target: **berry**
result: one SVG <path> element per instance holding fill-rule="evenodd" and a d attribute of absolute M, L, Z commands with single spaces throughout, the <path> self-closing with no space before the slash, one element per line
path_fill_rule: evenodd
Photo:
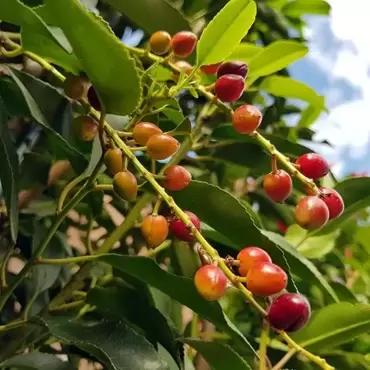
<path fill-rule="evenodd" d="M 129 201 L 133 201 L 136 199 L 138 187 L 136 178 L 131 172 L 127 171 L 122 171 L 117 173 L 114 177 L 113 182 L 114 191 L 123 199 Z"/>
<path fill-rule="evenodd" d="M 183 167 L 178 165 L 174 165 L 169 167 L 165 170 L 164 174 L 166 178 L 163 182 L 163 186 L 167 189 L 173 191 L 178 191 L 182 190 L 188 186 L 192 178 L 190 172 Z"/>
<path fill-rule="evenodd" d="M 288 279 L 287 274 L 278 266 L 269 262 L 256 262 L 249 270 L 247 276 L 247 288 L 254 294 L 261 296 L 270 296 L 280 292 L 281 291 L 286 288 Z"/>
<path fill-rule="evenodd" d="M 272 172 L 264 176 L 263 185 L 266 195 L 273 201 L 281 203 L 288 198 L 291 193 L 292 189 L 292 180 L 290 176 L 286 171 L 282 170 L 277 170 L 275 174 Z"/>
<path fill-rule="evenodd" d="M 314 180 L 316 180 L 326 175 L 329 171 L 329 165 L 323 157 L 318 154 L 312 153 L 302 155 L 296 162 L 296 163 L 300 172 L 305 176 Z"/>
<path fill-rule="evenodd" d="M 151 37 L 150 36 L 149 44 L 151 51 L 156 54 L 161 55 L 165 54 L 169 51 L 171 44 L 171 36 L 168 32 L 164 31 L 158 31 L 154 33 L 153 33 Z"/>
<path fill-rule="evenodd" d="M 95 138 L 98 133 L 98 122 L 91 117 L 86 115 L 82 115 L 84 116 L 79 116 L 75 118 L 73 124 L 76 135 L 82 140 L 87 141 L 91 141 Z"/>
<path fill-rule="evenodd" d="M 195 48 L 197 41 L 197 36 L 193 33 L 189 31 L 183 31 L 176 33 L 173 37 L 171 41 L 171 48 L 175 56 L 182 58 L 185 58 L 191 55 Z"/>
<path fill-rule="evenodd" d="M 216 81 L 215 86 L 215 93 L 218 99 L 219 99 L 223 102 L 234 102 L 238 100 L 242 95 L 245 87 L 245 83 L 243 77 L 236 75 L 232 75 L 223 75 Z"/>
<path fill-rule="evenodd" d="M 175 66 L 183 72 L 189 75 L 193 68 L 192 65 L 185 61 L 181 60 L 180 60 L 175 63 Z"/>
<path fill-rule="evenodd" d="M 217 266 L 211 265 L 206 265 L 199 268 L 195 275 L 194 280 L 195 286 L 201 296 L 205 299 L 209 301 L 213 301 L 217 300 L 222 297 L 225 293 L 227 286 L 227 279 L 225 275 L 221 269 Z"/>
<path fill-rule="evenodd" d="M 239 61 L 228 61 L 230 62 L 225 62 L 221 64 L 217 70 L 217 77 L 220 78 L 221 76 L 229 74 L 238 75 L 245 79 L 248 73 L 248 67 L 246 63 Z"/>
<path fill-rule="evenodd" d="M 215 63 L 217 64 L 205 65 L 201 66 L 200 69 L 204 74 L 209 75 L 214 75 L 216 74 L 218 69 L 221 64 L 222 63 Z"/>
<path fill-rule="evenodd" d="M 149 215 L 144 218 L 141 227 L 141 231 L 147 243 L 148 247 L 153 248 L 157 247 L 165 241 L 167 237 L 169 232 L 168 223 L 165 217 L 158 215 Z"/>
<path fill-rule="evenodd" d="M 180 144 L 175 138 L 166 134 L 161 133 L 151 136 L 147 143 L 147 152 L 149 156 L 153 159 L 158 160 L 163 160 L 168 158 L 175 154 L 179 148 Z"/>
<path fill-rule="evenodd" d="M 284 233 L 285 234 L 287 232 L 288 228 L 286 224 L 282 221 L 278 220 L 277 222 L 276 220 L 276 225 L 280 232 Z"/>
<path fill-rule="evenodd" d="M 234 128 L 238 133 L 245 134 L 252 134 L 259 127 L 262 120 L 262 114 L 259 109 L 252 105 L 245 104 L 239 107 L 235 110 L 232 117 L 232 121 Z"/>
<path fill-rule="evenodd" d="M 109 173 L 114 177 L 117 173 L 122 171 L 123 167 L 123 157 L 121 149 L 117 148 L 115 148 L 107 151 L 104 156 L 104 164 L 105 164 L 107 168 Z"/>
<path fill-rule="evenodd" d="M 85 78 L 78 76 L 76 76 L 71 74 L 69 75 L 68 75 L 63 84 L 64 90 L 66 95 L 70 98 L 74 100 L 78 100 L 86 96 L 88 86 L 88 82 Z"/>
<path fill-rule="evenodd" d="M 98 95 L 94 87 L 92 86 L 90 86 L 90 87 L 87 94 L 88 100 L 90 104 L 95 110 L 100 111 L 101 111 L 101 103 Z"/>
<path fill-rule="evenodd" d="M 344 209 L 344 203 L 342 198 L 340 194 L 333 189 L 322 187 L 320 188 L 322 195 L 320 197 L 324 202 L 328 208 L 329 212 L 329 219 L 333 219 L 338 217 L 343 213 Z"/>
<path fill-rule="evenodd" d="M 316 196 L 306 196 L 299 201 L 297 205 L 295 210 L 295 214 L 296 222 L 303 228 L 308 230 L 317 229 L 325 225 L 329 218 L 329 210 L 327 206 L 323 200 Z"/>
<path fill-rule="evenodd" d="M 137 144 L 145 146 L 150 138 L 151 137 L 156 134 L 162 133 L 162 131 L 159 127 L 154 124 L 150 122 L 141 122 L 135 125 L 133 132 L 133 137 Z"/>
<path fill-rule="evenodd" d="M 301 329 L 306 324 L 310 317 L 311 313 L 310 305 L 307 299 L 302 295 L 294 293 L 287 293 L 279 296 L 271 305 L 268 311 L 267 318 L 271 326 L 276 329 L 288 332 L 295 332 Z"/>
<path fill-rule="evenodd" d="M 193 240 L 194 238 L 191 234 L 191 230 L 187 228 L 185 224 L 179 219 L 178 218 L 174 218 L 170 220 L 169 224 L 169 228 L 170 230 L 178 239 L 189 242 Z M 189 211 L 185 211 L 185 212 L 194 226 L 199 232 L 200 230 L 200 221 L 198 217 L 193 213 Z"/>
<path fill-rule="evenodd" d="M 240 261 L 239 268 L 239 272 L 241 276 L 245 277 L 250 269 L 255 263 L 260 262 L 267 262 L 271 263 L 272 262 L 271 258 L 267 252 L 262 249 L 257 247 L 252 246 L 250 247 L 246 247 L 241 250 L 238 255 L 236 259 Z"/>

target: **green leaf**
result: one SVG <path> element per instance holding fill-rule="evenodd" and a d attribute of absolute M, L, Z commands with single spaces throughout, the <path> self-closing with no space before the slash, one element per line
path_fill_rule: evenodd
<path fill-rule="evenodd" d="M 65 49 L 65 44 L 60 42 L 59 38 L 56 38 L 56 33 L 52 31 L 38 15 L 31 9 L 18 0 L 2 0 L 0 3 L 0 16 L 1 20 L 15 24 L 20 25 L 21 27 L 22 45 L 25 50 L 30 51 L 44 58 L 48 61 L 55 63 L 70 71 L 77 73 L 82 70 L 80 64 L 75 55 Z"/>
<path fill-rule="evenodd" d="M 193 212 L 205 223 L 215 230 L 222 234 L 237 246 L 234 249 L 239 250 L 246 245 L 255 245 L 264 249 L 271 255 L 272 259 L 289 273 L 290 269 L 283 252 L 279 247 L 268 239 L 255 224 L 247 209 L 239 200 L 229 193 L 218 187 L 208 183 L 194 180 L 188 187 L 180 192 L 175 192 L 171 193 L 177 204 L 183 209 Z M 294 283 L 291 279 L 289 285 L 291 289 L 296 290 Z"/>
<path fill-rule="evenodd" d="M 25 154 L 21 164 L 20 173 L 20 189 L 34 189 L 47 186 L 49 171 L 52 163 L 51 158 L 44 154 L 46 153 L 41 154 L 39 153 L 31 152 Z"/>
<path fill-rule="evenodd" d="M 314 104 L 320 101 L 319 97 L 315 90 L 308 86 L 302 82 L 291 78 L 286 76 L 272 76 L 265 78 L 260 86 L 260 89 L 264 90 L 271 94 L 279 97 L 288 98 L 300 99 L 309 103 Z"/>
<path fill-rule="evenodd" d="M 156 346 L 158 342 L 169 352 L 179 366 L 181 366 L 181 362 L 178 343 L 177 344 L 173 333 L 167 321 L 160 311 L 150 304 L 142 293 L 126 287 L 110 287 L 105 289 L 99 288 L 88 291 L 87 302 L 97 307 L 98 310 L 115 316 L 121 319 L 125 319 L 143 329 L 146 337 L 152 344 Z"/>
<path fill-rule="evenodd" d="M 325 98 L 321 96 L 318 96 L 318 98 L 315 104 L 310 104 L 302 113 L 301 118 L 296 127 L 297 129 L 302 128 L 307 128 L 311 126 L 319 117 L 322 112 L 325 108 Z"/>
<path fill-rule="evenodd" d="M 40 320 L 46 325 L 54 337 L 63 342 L 74 345 L 93 356 L 109 370 L 125 370 L 129 369 L 133 370 L 154 369 L 167 369 L 167 364 L 163 363 L 158 354 L 147 340 L 136 332 L 122 321 L 113 321 L 104 319 L 100 321 L 88 321 L 73 319 L 66 317 L 47 317 Z"/>
<path fill-rule="evenodd" d="M 345 207 L 343 214 L 338 218 L 330 221 L 322 228 L 308 234 L 308 236 L 325 235 L 343 227 L 356 213 L 370 205 L 370 196 L 368 190 L 370 186 L 370 177 L 364 177 L 362 178 L 351 178 L 338 183 L 334 189 L 342 196 Z"/>
<path fill-rule="evenodd" d="M 248 64 L 249 64 L 252 59 L 258 54 L 262 52 L 264 49 L 263 47 L 249 43 L 247 43 L 241 42 L 234 50 L 225 60 L 229 61 L 236 60 L 242 61 Z"/>
<path fill-rule="evenodd" d="M 0 368 L 13 368 L 29 370 L 73 370 L 73 366 L 68 363 L 64 362 L 54 355 L 45 353 L 35 352 L 30 353 L 17 355 L 1 363 L 0 364 Z"/>
<path fill-rule="evenodd" d="M 212 64 L 224 61 L 235 49 L 246 35 L 254 22 L 256 15 L 256 5 L 254 1 L 248 0 L 230 0 L 213 19 L 204 30 L 197 45 L 197 65 L 205 65 Z"/>
<path fill-rule="evenodd" d="M 65 33 L 91 82 L 96 89 L 105 107 L 107 113 L 122 115 L 131 114 L 139 105 L 142 98 L 142 89 L 135 63 L 120 40 L 117 39 L 107 23 L 101 18 L 90 12 L 76 0 L 45 0 L 48 11 L 53 13 L 57 19 L 59 25 Z"/>
<path fill-rule="evenodd" d="M 8 116 L 5 110 L 5 105 L 0 97 L 0 157 L 3 159 L 0 167 L 0 175 L 1 187 L 3 196 L 7 210 L 9 221 L 11 237 L 14 245 L 16 241 L 18 232 L 18 201 L 19 179 L 19 169 L 17 153 L 7 128 Z"/>
<path fill-rule="evenodd" d="M 110 254 L 108 255 L 102 255 L 99 259 L 110 264 L 114 267 L 161 291 L 169 296 L 173 299 L 192 309 L 207 320 L 213 323 L 222 330 L 229 334 L 235 340 L 242 344 L 251 354 L 255 355 L 255 351 L 251 345 L 247 340 L 231 322 L 222 310 L 218 302 L 210 302 L 203 299 L 196 290 L 194 283 L 192 279 L 172 274 L 162 269 L 153 259 L 144 257 L 118 255 Z"/>
<path fill-rule="evenodd" d="M 182 340 L 182 341 L 192 347 L 204 357 L 213 370 L 225 370 L 229 369 L 236 370 L 252 370 L 252 369 L 245 360 L 241 357 L 229 346 L 225 344 L 212 341 L 213 342 L 208 342 L 195 339 L 186 338 Z"/>
<path fill-rule="evenodd" d="M 350 341 L 361 334 L 368 333 L 370 329 L 370 305 L 358 304 L 353 305 L 349 303 L 337 303 L 323 308 L 315 312 L 311 317 L 307 325 L 299 332 L 293 335 L 292 338 L 307 350 L 320 353 L 337 346 Z"/>
<path fill-rule="evenodd" d="M 255 78 L 271 74 L 285 68 L 308 53 L 308 47 L 299 42 L 290 40 L 280 40 L 272 43 L 266 47 L 251 60 L 249 64 L 249 77 Z"/>
<path fill-rule="evenodd" d="M 25 85 L 23 81 L 27 81 L 27 78 L 34 78 L 15 70 L 11 68 L 7 68 L 9 73 L 16 83 L 22 94 L 28 107 L 30 116 L 36 120 L 43 128 L 47 135 L 53 151 L 63 154 L 59 159 L 65 158 L 70 160 L 71 163 L 76 172 L 81 172 L 86 168 L 87 162 L 83 155 L 73 147 L 57 132 L 50 126 L 54 122 L 49 114 L 50 110 L 47 104 L 39 106 L 32 94 Z M 50 118 L 49 122 L 46 117 Z"/>
<path fill-rule="evenodd" d="M 326 1 L 320 0 L 295 0 L 288 3 L 282 8 L 282 12 L 286 15 L 292 17 L 300 17 L 305 14 L 324 15 L 329 15 L 331 7 Z"/>
<path fill-rule="evenodd" d="M 110 5 L 123 14 L 128 17 L 131 21 L 144 30 L 149 34 L 151 34 L 159 30 L 165 30 L 172 34 L 185 30 L 191 30 L 190 26 L 188 22 L 181 13 L 180 11 L 173 7 L 170 3 L 165 0 L 140 0 L 132 1 L 110 0 L 106 0 Z"/>

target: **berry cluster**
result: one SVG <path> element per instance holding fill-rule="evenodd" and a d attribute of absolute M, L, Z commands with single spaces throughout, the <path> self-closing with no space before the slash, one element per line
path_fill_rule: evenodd
<path fill-rule="evenodd" d="M 239 266 L 239 272 L 249 291 L 255 295 L 265 297 L 273 296 L 280 293 L 278 297 L 273 300 L 267 311 L 267 320 L 274 329 L 290 332 L 298 331 L 306 324 L 310 316 L 311 311 L 309 302 L 304 296 L 294 293 L 281 293 L 287 286 L 288 277 L 284 270 L 272 263 L 271 258 L 268 253 L 260 248 L 251 246 L 253 247 L 246 247 L 239 252 L 237 259 Z M 210 301 L 217 300 L 225 294 L 227 287 L 228 280 L 224 272 L 216 265 L 204 265 L 196 272 L 194 280 L 197 290 L 205 299 Z"/>

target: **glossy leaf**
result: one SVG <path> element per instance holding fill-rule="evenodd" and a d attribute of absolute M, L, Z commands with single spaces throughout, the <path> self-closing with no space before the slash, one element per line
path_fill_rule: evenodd
<path fill-rule="evenodd" d="M 197 65 L 203 65 L 212 64 L 220 62 L 224 60 L 231 54 L 248 32 L 254 22 L 256 15 L 256 5 L 254 1 L 250 0 L 230 0 L 224 7 L 214 18 L 203 31 L 197 46 Z"/>
<path fill-rule="evenodd" d="M 76 56 L 66 49 L 69 46 L 56 37 L 56 33 L 49 28 L 36 12 L 31 9 L 18 0 L 2 0 L 0 4 L 0 14 L 1 20 L 16 24 L 21 26 L 22 45 L 24 49 L 35 53 L 49 61 L 57 64 L 70 71 L 77 73 L 81 70 L 81 66 Z"/>
<path fill-rule="evenodd" d="M 285 15 L 292 17 L 299 17 L 305 14 L 324 15 L 329 15 L 331 7 L 329 3 L 323 0 L 295 0 L 290 2 L 283 6 L 282 11 Z"/>
<path fill-rule="evenodd" d="M 15 368 L 20 370 L 24 369 L 25 370 L 73 370 L 72 365 L 63 361 L 54 355 L 45 353 L 37 352 L 31 352 L 33 353 L 21 354 L 13 357 L 1 363 L 0 364 L 0 368 Z"/>
<path fill-rule="evenodd" d="M 141 85 L 134 61 L 129 55 L 122 43 L 116 38 L 109 26 L 104 20 L 88 10 L 76 0 L 45 0 L 48 11 L 53 13 L 58 20 L 58 24 L 63 30 L 71 44 L 84 69 L 90 80 L 96 89 L 105 107 L 107 113 L 123 115 L 132 113 L 138 106 L 142 98 L 142 90 Z M 105 58 L 109 54 L 109 59 Z"/>
<path fill-rule="evenodd" d="M 224 370 L 228 369 L 239 370 L 252 370 L 248 363 L 241 357 L 229 346 L 225 344 L 216 342 L 214 341 L 210 342 L 198 340 L 196 339 L 186 338 L 182 340 L 182 341 L 192 347 L 204 357 L 213 370 Z"/>
<path fill-rule="evenodd" d="M 358 304 L 353 305 L 348 303 L 338 303 L 323 308 L 315 312 L 312 316 L 307 326 L 291 337 L 309 351 L 322 352 L 347 342 L 360 335 L 369 332 L 370 328 L 370 305 Z"/>
<path fill-rule="evenodd" d="M 25 85 L 23 81 L 23 76 L 17 71 L 9 67 L 8 70 L 21 92 L 27 105 L 29 111 L 29 115 L 33 118 L 40 124 L 47 135 L 49 140 L 51 149 L 55 152 L 59 153 L 58 159 L 69 159 L 72 165 L 77 172 L 81 172 L 85 169 L 87 162 L 83 155 L 68 143 L 58 132 L 53 129 L 45 116 L 50 113 L 49 108 L 47 105 L 40 107 L 31 93 Z M 52 122 L 51 117 L 48 117 Z"/>
<path fill-rule="evenodd" d="M 261 89 L 266 91 L 271 94 L 279 97 L 299 99 L 307 102 L 313 104 L 319 102 L 319 97 L 315 90 L 310 87 L 302 82 L 291 78 L 286 76 L 271 76 L 266 78 L 265 78 L 260 86 Z"/>
<path fill-rule="evenodd" d="M 142 0 L 132 1 L 108 0 L 107 2 L 114 8 L 126 16 L 134 23 L 144 30 L 149 34 L 151 34 L 159 30 L 165 30 L 171 34 L 184 30 L 191 30 L 190 26 L 188 22 L 184 17 L 179 10 L 174 7 L 166 0 Z"/>
<path fill-rule="evenodd" d="M 228 333 L 235 340 L 242 344 L 251 354 L 255 354 L 254 349 L 247 340 L 231 322 L 222 310 L 218 302 L 209 302 L 204 300 L 199 294 L 196 289 L 192 279 L 179 276 L 169 273 L 162 269 L 154 260 L 144 257 L 117 255 L 112 254 L 100 256 L 100 260 L 110 264 L 114 267 L 161 291 L 186 306 L 190 308 L 206 319 L 213 323 L 222 330 Z"/>
<path fill-rule="evenodd" d="M 5 202 L 9 219 L 10 232 L 13 243 L 16 242 L 18 231 L 18 202 L 19 180 L 19 169 L 17 152 L 7 128 L 8 119 L 8 115 L 5 110 L 5 106 L 0 96 L 0 157 L 3 159 L 0 167 L 0 178 L 2 194 Z"/>
<path fill-rule="evenodd" d="M 137 370 L 141 370 L 150 367 L 154 369 L 167 369 L 167 364 L 163 363 L 158 354 L 150 343 L 143 337 L 122 321 L 114 321 L 106 319 L 99 321 L 88 321 L 73 319 L 66 317 L 47 317 L 42 320 L 54 337 L 65 343 L 71 344 L 90 354 L 103 364 L 106 369 L 111 370 L 124 370 L 128 369 Z"/>
<path fill-rule="evenodd" d="M 290 40 L 280 40 L 272 43 L 266 47 L 251 60 L 249 64 L 249 76 L 254 78 L 268 75 L 276 72 L 288 66 L 299 59 L 303 57 L 307 54 L 308 50 L 307 46 L 299 42 Z"/>
<path fill-rule="evenodd" d="M 303 111 L 300 119 L 296 127 L 299 128 L 307 128 L 311 126 L 319 117 L 322 112 L 325 108 L 325 101 L 324 97 L 320 96 L 319 96 L 315 104 L 311 104 Z"/>
<path fill-rule="evenodd" d="M 242 61 L 246 63 L 249 63 L 257 54 L 261 53 L 264 49 L 263 47 L 249 43 L 247 43 L 241 42 L 234 50 L 226 59 L 231 61 L 234 60 Z"/>
<path fill-rule="evenodd" d="M 20 189 L 33 189 L 47 186 L 50 167 L 51 167 L 51 158 L 44 154 L 31 152 L 25 154 L 21 165 L 20 172 Z"/>

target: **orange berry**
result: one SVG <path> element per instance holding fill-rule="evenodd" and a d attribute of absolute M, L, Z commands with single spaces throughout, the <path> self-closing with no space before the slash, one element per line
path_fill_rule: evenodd
<path fill-rule="evenodd" d="M 329 219 L 330 214 L 327 206 L 323 200 L 316 196 L 306 196 L 299 201 L 296 207 L 295 212 L 295 216 L 297 224 L 303 228 L 309 230 L 317 229 L 325 225 Z"/>
<path fill-rule="evenodd" d="M 174 65 L 183 72 L 189 75 L 193 68 L 193 66 L 187 62 L 183 60 L 180 60 L 176 62 L 175 61 Z"/>
<path fill-rule="evenodd" d="M 234 128 L 238 133 L 245 134 L 252 134 L 259 127 L 262 120 L 262 114 L 259 109 L 252 105 L 247 104 L 239 107 L 235 110 L 232 117 L 232 121 Z"/>
<path fill-rule="evenodd" d="M 136 178 L 131 172 L 127 171 L 122 171 L 117 173 L 114 177 L 113 182 L 114 191 L 123 199 L 129 201 L 133 201 L 136 199 L 138 187 Z"/>
<path fill-rule="evenodd" d="M 236 259 L 240 261 L 239 268 L 239 272 L 241 276 L 245 277 L 250 269 L 255 263 L 260 262 L 267 262 L 271 263 L 272 262 L 271 258 L 267 252 L 262 249 L 257 247 L 252 246 L 250 247 L 246 247 L 241 250 L 238 255 Z"/>
<path fill-rule="evenodd" d="M 253 265 L 249 270 L 247 276 L 247 288 L 254 294 L 260 296 L 270 296 L 280 292 L 281 291 L 286 288 L 287 284 L 288 278 L 287 274 L 278 266 L 269 262 L 258 262 Z"/>
<path fill-rule="evenodd" d="M 86 115 L 82 115 L 75 118 L 73 124 L 76 135 L 82 140 L 87 141 L 91 141 L 95 138 L 98 133 L 98 122 L 94 119 L 91 117 Z"/>
<path fill-rule="evenodd" d="M 292 180 L 290 176 L 286 171 L 282 170 L 278 170 L 274 173 L 272 172 L 265 175 L 263 181 L 263 185 L 266 195 L 273 201 L 281 203 L 286 200 L 291 193 L 292 189 Z"/>
<path fill-rule="evenodd" d="M 163 182 L 163 186 L 167 189 L 173 191 L 178 191 L 182 190 L 188 186 L 192 178 L 190 172 L 183 167 L 178 165 L 174 165 L 169 167 L 165 170 L 164 174 L 166 178 Z"/>
<path fill-rule="evenodd" d="M 149 156 L 153 159 L 158 160 L 162 160 L 166 159 L 170 157 L 176 153 L 180 146 L 179 142 L 173 137 L 166 134 L 160 133 L 162 134 L 156 134 L 150 137 L 147 143 L 147 152 Z"/>
<path fill-rule="evenodd" d="M 147 145 L 148 140 L 154 135 L 160 133 L 162 133 L 162 131 L 159 127 L 154 124 L 150 122 L 141 122 L 137 124 L 136 125 L 133 131 L 133 137 L 137 144 L 145 146 L 146 145 Z"/>
<path fill-rule="evenodd" d="M 80 76 L 76 76 L 71 74 L 69 74 L 66 78 L 63 84 L 63 87 L 66 95 L 70 98 L 74 100 L 78 100 L 86 96 L 89 84 L 89 82 L 87 79 Z"/>
<path fill-rule="evenodd" d="M 150 36 L 149 44 L 151 51 L 156 54 L 161 55 L 165 54 L 169 51 L 171 44 L 171 36 L 168 32 L 164 31 L 158 31 L 154 33 L 153 33 L 151 37 Z"/>
<path fill-rule="evenodd" d="M 165 217 L 158 215 L 149 215 L 144 218 L 141 227 L 141 231 L 147 243 L 148 247 L 153 248 L 157 247 L 165 241 L 167 237 L 169 232 L 168 223 Z"/>
<path fill-rule="evenodd" d="M 117 173 L 122 171 L 123 167 L 123 157 L 121 149 L 117 148 L 115 148 L 107 151 L 104 156 L 104 164 L 105 164 L 107 168 L 109 173 L 114 177 Z"/>
<path fill-rule="evenodd" d="M 217 266 L 210 265 L 206 265 L 199 268 L 195 275 L 194 281 L 196 288 L 201 296 L 205 299 L 209 301 L 213 301 L 217 300 L 222 297 L 225 293 L 227 286 L 227 279 L 225 275 L 221 269 Z"/>

